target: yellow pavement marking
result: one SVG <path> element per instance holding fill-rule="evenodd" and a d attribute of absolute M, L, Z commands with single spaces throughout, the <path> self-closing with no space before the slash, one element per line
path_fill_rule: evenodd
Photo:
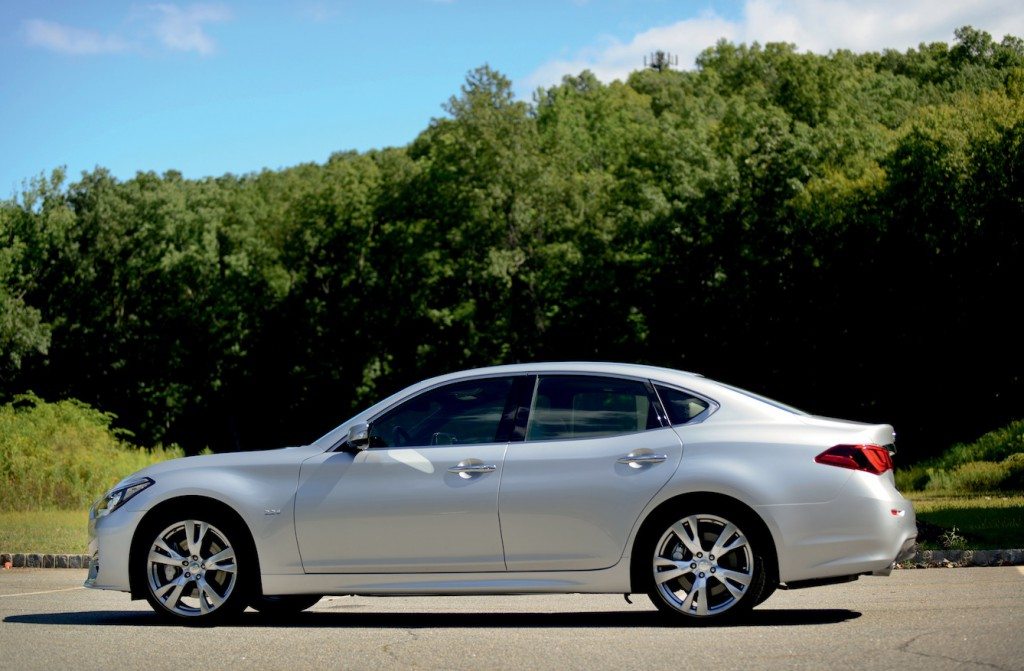
<path fill-rule="evenodd" d="M 37 595 L 77 590 L 84 589 L 84 586 L 78 586 L 76 587 L 48 590 L 23 593 L 4 594 L 0 594 L 0 598 L 19 596 Z"/>

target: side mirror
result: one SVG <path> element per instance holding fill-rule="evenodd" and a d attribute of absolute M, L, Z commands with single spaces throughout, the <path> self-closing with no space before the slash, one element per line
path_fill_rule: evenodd
<path fill-rule="evenodd" d="M 367 449 L 369 445 L 369 425 L 364 422 L 355 425 L 350 428 L 345 444 L 346 447 L 361 451 Z"/>

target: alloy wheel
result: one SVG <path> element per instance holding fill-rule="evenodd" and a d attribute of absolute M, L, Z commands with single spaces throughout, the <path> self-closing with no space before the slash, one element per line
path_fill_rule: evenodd
<path fill-rule="evenodd" d="M 657 592 L 666 605 L 683 614 L 700 618 L 721 614 L 735 607 L 748 592 L 755 577 L 755 560 L 748 538 L 738 526 L 723 517 L 707 514 L 697 514 L 679 519 L 667 528 L 655 546 L 653 561 L 653 577 Z"/>
<path fill-rule="evenodd" d="M 158 534 L 149 551 L 147 562 L 147 578 L 151 594 L 165 609 L 177 615 L 188 617 L 204 616 L 213 613 L 229 599 L 236 586 L 237 578 L 236 554 L 226 534 L 205 521 L 188 519 L 171 524 Z"/>

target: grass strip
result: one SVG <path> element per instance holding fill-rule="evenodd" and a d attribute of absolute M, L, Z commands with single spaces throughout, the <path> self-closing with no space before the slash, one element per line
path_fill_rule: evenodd
<path fill-rule="evenodd" d="M 83 554 L 87 552 L 88 540 L 88 514 L 86 510 L 35 510 L 31 511 L 0 511 L 0 551 L 13 553 L 30 552 L 57 554 Z"/>
<path fill-rule="evenodd" d="M 912 492 L 908 496 L 913 502 L 919 519 L 948 530 L 956 528 L 959 535 L 965 537 L 966 543 L 960 548 L 945 548 L 936 544 L 934 549 L 1011 549 L 1024 548 L 1024 495 L 1017 493 L 1000 493 L 961 495 L 948 493 Z"/>

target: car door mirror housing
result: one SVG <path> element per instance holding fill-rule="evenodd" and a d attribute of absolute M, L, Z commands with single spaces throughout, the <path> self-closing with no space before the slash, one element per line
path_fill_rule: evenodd
<path fill-rule="evenodd" d="M 370 428 L 368 423 L 360 422 L 351 427 L 346 440 L 344 444 L 346 448 L 359 451 L 366 450 L 369 446 L 369 438 Z"/>

